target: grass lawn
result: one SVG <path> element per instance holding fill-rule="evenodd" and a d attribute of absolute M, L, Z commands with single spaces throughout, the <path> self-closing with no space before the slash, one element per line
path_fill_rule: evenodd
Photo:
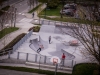
<path fill-rule="evenodd" d="M 11 28 L 6 28 L 0 31 L 0 39 L 6 35 L 10 33 L 19 29 L 20 28 L 13 27 L 9 27 Z"/>
<path fill-rule="evenodd" d="M 45 11 L 45 9 L 38 15 L 45 15 L 45 13 L 46 12 L 46 17 L 47 16 L 60 16 L 61 5 L 60 5 L 56 8 L 58 9 L 46 9 L 46 11 Z"/>
<path fill-rule="evenodd" d="M 63 16 L 63 18 L 61 18 L 60 11 L 62 7 L 61 6 L 60 4 L 57 9 L 46 9 L 46 12 L 44 8 L 44 10 L 40 12 L 38 16 L 41 18 L 44 18 L 50 20 L 60 21 L 67 22 L 76 23 L 87 24 L 91 24 L 91 23 L 96 25 L 100 25 L 100 22 L 93 21 L 85 20 L 84 19 L 83 15 L 84 15 L 80 10 L 79 13 L 80 17 L 81 15 L 81 19 L 74 19 L 76 18 L 65 16 L 67 17 Z M 49 16 L 57 16 L 59 17 L 54 17 L 50 18 Z M 46 17 L 44 17 L 45 15 L 45 11 L 46 13 Z"/>

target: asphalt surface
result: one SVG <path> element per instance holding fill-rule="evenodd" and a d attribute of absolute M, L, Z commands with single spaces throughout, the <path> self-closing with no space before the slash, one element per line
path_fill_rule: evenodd
<path fill-rule="evenodd" d="M 4 69 L 0 69 L 0 75 L 46 75 L 44 74 L 40 74 L 34 73 L 24 72 L 11 70 Z"/>

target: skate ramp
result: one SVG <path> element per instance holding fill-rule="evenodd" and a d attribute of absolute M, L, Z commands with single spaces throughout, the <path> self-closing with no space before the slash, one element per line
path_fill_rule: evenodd
<path fill-rule="evenodd" d="M 58 43 L 57 45 L 56 43 L 56 51 L 52 52 L 49 52 L 50 55 L 59 57 L 60 58 L 61 58 L 63 53 L 65 53 L 66 59 L 67 60 L 72 60 L 76 57 L 63 49 L 69 48 L 68 47 L 67 45 L 67 47 L 62 44 Z"/>
<path fill-rule="evenodd" d="M 32 50 L 37 51 L 37 50 L 39 47 L 38 41 L 37 38 L 35 39 L 33 39 L 29 46 Z"/>
<path fill-rule="evenodd" d="M 40 51 L 47 49 L 48 47 L 48 42 L 45 41 L 41 39 L 41 36 L 39 39 L 39 42 L 37 38 L 32 40 L 31 44 L 29 46 L 30 48 L 36 51 L 37 51 L 37 50 L 39 47 L 39 45 L 43 45 L 44 48 Z"/>
<path fill-rule="evenodd" d="M 46 49 L 48 48 L 48 41 L 46 41 L 42 40 L 41 36 L 39 39 L 39 44 L 41 44 L 45 47 L 43 48 Z"/>
<path fill-rule="evenodd" d="M 55 26 L 49 25 L 42 25 L 39 32 L 43 32 L 54 33 L 55 29 Z"/>

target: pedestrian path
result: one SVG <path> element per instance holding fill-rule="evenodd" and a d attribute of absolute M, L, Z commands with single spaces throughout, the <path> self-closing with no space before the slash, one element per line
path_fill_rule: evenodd
<path fill-rule="evenodd" d="M 24 18 L 23 19 L 18 22 L 30 22 L 34 19 Z"/>
<path fill-rule="evenodd" d="M 0 69 L 0 75 L 46 75 L 44 74 L 33 73 L 25 72 L 17 71 L 4 69 Z"/>

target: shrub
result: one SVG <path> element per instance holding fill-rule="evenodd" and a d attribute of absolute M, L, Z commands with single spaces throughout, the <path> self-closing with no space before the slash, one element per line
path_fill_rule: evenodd
<path fill-rule="evenodd" d="M 7 54 L 17 42 L 21 40 L 21 37 L 22 39 L 25 35 L 25 33 L 23 33 L 19 35 L 14 39 L 7 45 L 1 50 L 0 49 L 0 54 L 1 56 L 4 51 L 6 52 L 3 54 Z"/>
<path fill-rule="evenodd" d="M 7 11 L 10 7 L 11 6 L 7 6 L 5 7 L 0 10 L 4 10 Z M 0 11 L 0 16 L 5 12 Z"/>
<path fill-rule="evenodd" d="M 72 74 L 75 75 L 93 75 L 94 70 L 97 70 L 98 68 L 97 64 L 87 63 L 80 63 L 82 64 L 78 64 L 74 66 Z"/>
<path fill-rule="evenodd" d="M 33 26 L 35 27 L 31 27 L 29 30 L 29 31 L 33 29 L 33 32 L 39 32 L 40 28 L 40 26 Z"/>

